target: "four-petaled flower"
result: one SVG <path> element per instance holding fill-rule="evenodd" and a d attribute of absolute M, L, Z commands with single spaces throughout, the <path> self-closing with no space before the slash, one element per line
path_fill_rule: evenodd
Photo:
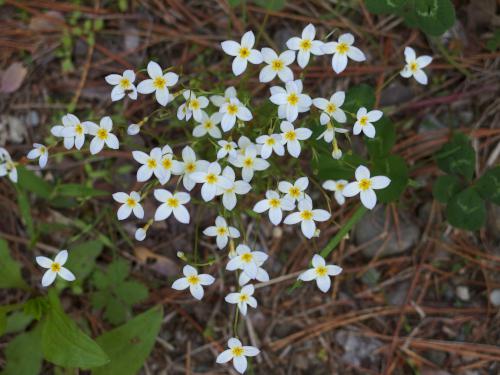
<path fill-rule="evenodd" d="M 266 83 L 272 81 L 277 75 L 283 82 L 287 82 L 293 79 L 293 74 L 292 70 L 288 67 L 295 59 L 295 51 L 284 51 L 278 56 L 276 52 L 270 48 L 263 48 L 261 52 L 264 61 L 267 65 L 261 70 L 259 77 L 260 82 Z"/>
<path fill-rule="evenodd" d="M 379 110 L 373 110 L 368 112 L 365 107 L 361 107 L 357 112 L 356 116 L 357 120 L 354 125 L 353 130 L 353 134 L 356 135 L 360 134 L 362 131 L 368 138 L 374 138 L 376 133 L 375 127 L 372 123 L 377 121 L 383 116 L 383 112 Z"/>
<path fill-rule="evenodd" d="M 295 207 L 294 201 L 285 196 L 281 198 L 279 193 L 269 189 L 266 193 L 266 199 L 257 202 L 253 208 L 253 211 L 260 213 L 264 212 L 268 209 L 268 215 L 271 222 L 275 225 L 280 224 L 282 219 L 283 211 L 292 211 Z"/>
<path fill-rule="evenodd" d="M 108 116 L 104 116 L 100 121 L 99 126 L 92 122 L 87 122 L 85 124 L 89 134 L 94 136 L 90 144 L 90 150 L 91 154 L 96 154 L 100 152 L 105 144 L 112 149 L 119 149 L 119 142 L 117 137 L 113 134 L 111 132 L 113 125 L 111 118 Z"/>
<path fill-rule="evenodd" d="M 401 76 L 405 78 L 409 78 L 413 76 L 418 83 L 425 85 L 429 82 L 426 73 L 422 70 L 432 62 L 432 56 L 424 56 L 416 57 L 415 51 L 410 47 L 406 47 L 404 51 L 406 65 L 400 73 Z"/>
<path fill-rule="evenodd" d="M 247 361 L 246 357 L 251 357 L 256 356 L 260 353 L 259 349 L 252 346 L 243 346 L 240 340 L 236 338 L 230 338 L 228 341 L 228 349 L 217 356 L 216 362 L 220 364 L 226 363 L 232 360 L 234 368 L 240 373 L 242 374 L 246 371 L 247 367 Z"/>
<path fill-rule="evenodd" d="M 246 285 L 238 292 L 229 293 L 225 298 L 225 301 L 231 304 L 236 304 L 243 316 L 245 316 L 247 312 L 247 307 L 248 305 L 253 308 L 257 308 L 257 300 L 253 297 L 254 291 L 254 285 Z"/>
<path fill-rule="evenodd" d="M 233 160 L 231 160 L 232 164 L 237 167 L 242 169 L 242 176 L 243 180 L 248 182 L 252 180 L 255 171 L 261 171 L 266 169 L 271 165 L 265 160 L 257 157 L 257 148 L 253 146 L 245 148 L 244 153 L 240 154 Z"/>
<path fill-rule="evenodd" d="M 218 249 L 223 249 L 227 245 L 229 238 L 240 238 L 240 232 L 234 227 L 228 225 L 225 219 L 221 216 L 217 216 L 215 222 L 215 226 L 211 226 L 206 228 L 202 233 L 208 236 L 216 237 L 216 241 Z"/>
<path fill-rule="evenodd" d="M 133 151 L 132 154 L 133 158 L 142 165 L 137 171 L 137 181 L 142 182 L 149 180 L 154 173 L 158 180 L 164 180 L 164 171 L 161 165 L 161 161 L 162 153 L 160 147 L 156 147 L 151 150 L 149 155 L 144 152 L 140 151 Z"/>
<path fill-rule="evenodd" d="M 344 103 L 345 99 L 345 91 L 340 91 L 335 93 L 331 96 L 329 100 L 322 98 L 317 98 L 313 99 L 313 103 L 318 109 L 322 110 L 320 117 L 320 124 L 324 125 L 330 122 L 332 117 L 334 119 L 340 123 L 345 123 L 347 119 L 345 114 L 341 107 Z"/>
<path fill-rule="evenodd" d="M 227 156 L 232 157 L 234 157 L 233 158 L 237 156 L 237 145 L 236 143 L 232 141 L 221 140 L 217 142 L 218 144 L 221 148 L 218 150 L 217 155 L 217 159 L 221 159 Z"/>
<path fill-rule="evenodd" d="M 302 93 L 303 87 L 301 80 L 291 81 L 285 83 L 285 88 L 274 86 L 270 88 L 271 96 L 270 101 L 278 106 L 278 117 L 281 119 L 285 118 L 291 122 L 295 121 L 298 117 L 298 113 L 307 112 L 312 104 L 311 98 L 307 95 Z"/>
<path fill-rule="evenodd" d="M 206 97 L 202 96 L 197 97 L 195 93 L 191 90 L 185 90 L 182 94 L 186 102 L 179 106 L 177 113 L 177 116 L 179 120 L 185 119 L 187 122 L 192 116 L 196 121 L 200 122 L 204 113 L 203 109 L 207 107 L 209 103 L 208 99 Z"/>
<path fill-rule="evenodd" d="M 193 267 L 189 265 L 185 265 L 183 269 L 183 273 L 185 277 L 179 278 L 172 284 L 172 288 L 176 290 L 184 290 L 189 288 L 190 292 L 195 299 L 201 300 L 204 295 L 204 291 L 203 286 L 207 286 L 213 284 L 215 278 L 208 274 L 198 274 L 197 270 Z"/>
<path fill-rule="evenodd" d="M 159 64 L 153 61 L 149 61 L 147 68 L 147 71 L 150 78 L 140 82 L 137 88 L 138 93 L 149 94 L 155 92 L 156 99 L 160 105 L 165 106 L 171 98 L 168 87 L 174 86 L 178 81 L 179 77 L 176 73 L 168 72 L 164 74 Z"/>
<path fill-rule="evenodd" d="M 298 158 L 301 152 L 301 146 L 299 140 L 306 140 L 310 138 L 312 134 L 312 130 L 305 128 L 299 128 L 295 129 L 292 123 L 287 121 L 283 121 L 280 126 L 280 130 L 282 131 L 282 143 L 287 146 L 287 150 L 290 155 L 296 158 Z"/>
<path fill-rule="evenodd" d="M 202 116 L 199 122 L 200 124 L 196 126 L 193 130 L 193 137 L 202 137 L 208 133 L 212 137 L 217 139 L 221 138 L 221 131 L 217 126 L 220 122 L 222 118 L 222 114 L 219 112 L 214 113 L 210 117 L 204 112 L 202 112 Z"/>
<path fill-rule="evenodd" d="M 268 159 L 271 155 L 273 151 L 279 156 L 284 156 L 284 148 L 282 140 L 282 134 L 271 134 L 269 135 L 263 135 L 259 136 L 256 140 L 257 143 L 262 145 L 260 156 L 264 159 Z"/>
<path fill-rule="evenodd" d="M 181 162 L 176 161 L 179 170 L 183 177 L 182 178 L 183 184 L 186 190 L 190 191 L 195 187 L 196 181 L 191 178 L 193 173 L 207 170 L 210 163 L 205 160 L 197 160 L 196 155 L 193 149 L 189 146 L 185 146 L 182 151 L 182 157 L 183 161 Z"/>
<path fill-rule="evenodd" d="M 81 123 L 78 118 L 72 114 L 67 114 L 62 117 L 62 125 L 57 125 L 51 128 L 51 133 L 55 136 L 64 138 L 63 144 L 66 149 L 71 149 L 74 145 L 78 150 L 83 146 L 85 139 L 85 134 L 88 133 L 86 125 L 90 122 Z"/>
<path fill-rule="evenodd" d="M 8 175 L 9 178 L 12 182 L 17 183 L 18 179 L 18 175 L 16 165 L 12 160 L 10 155 L 6 149 L 1 147 L 0 148 L 0 177 L 2 177 Z"/>
<path fill-rule="evenodd" d="M 308 24 L 303 30 L 302 33 L 301 38 L 297 37 L 293 37 L 288 40 L 286 44 L 289 49 L 298 51 L 297 61 L 300 67 L 303 68 L 308 64 L 310 58 L 310 54 L 317 55 L 323 55 L 324 53 L 322 49 L 323 42 L 319 40 L 315 40 L 316 31 L 314 26 L 312 24 Z"/>
<path fill-rule="evenodd" d="M 331 285 L 331 281 L 330 277 L 338 275 L 342 272 L 342 268 L 336 265 L 326 265 L 325 261 L 323 257 L 317 254 L 315 254 L 312 259 L 312 264 L 313 268 L 307 270 L 299 275 L 298 279 L 304 281 L 309 281 L 316 280 L 317 285 L 320 290 L 325 293 L 329 290 Z"/>
<path fill-rule="evenodd" d="M 343 191 L 348 182 L 349 181 L 341 179 L 339 180 L 328 180 L 323 183 L 322 187 L 326 190 L 333 191 L 334 193 L 334 197 L 335 199 L 339 205 L 343 205 L 345 202 L 345 198 L 343 194 Z"/>
<path fill-rule="evenodd" d="M 351 33 L 347 33 L 340 36 L 337 42 L 330 42 L 323 44 L 322 49 L 325 54 L 333 54 L 332 61 L 332 67 L 334 71 L 338 74 L 345 70 L 349 58 L 357 62 L 360 62 L 366 60 L 364 53 L 358 48 L 353 46 L 354 41 L 354 37 Z"/>
<path fill-rule="evenodd" d="M 222 195 L 222 201 L 223 205 L 226 209 L 230 211 L 236 206 L 237 200 L 236 195 L 244 195 L 248 193 L 251 189 L 251 185 L 247 182 L 242 180 L 235 180 L 236 176 L 234 170 L 230 166 L 226 166 L 222 172 L 222 176 L 226 178 L 230 183 L 230 187 L 226 188 L 218 187 L 217 191 L 217 195 Z"/>
<path fill-rule="evenodd" d="M 44 256 L 37 256 L 36 261 L 38 264 L 40 266 L 47 269 L 42 278 L 41 284 L 44 288 L 52 284 L 58 275 L 63 279 L 67 281 L 73 281 L 76 279 L 73 273 L 63 266 L 66 262 L 68 257 L 68 250 L 62 250 L 55 256 L 54 261 Z"/>
<path fill-rule="evenodd" d="M 242 121 L 250 121 L 253 117 L 250 111 L 235 97 L 228 100 L 229 101 L 222 104 L 219 111 L 222 115 L 221 126 L 223 131 L 226 132 L 230 130 L 234 127 L 237 118 Z"/>
<path fill-rule="evenodd" d="M 140 203 L 141 199 L 140 194 L 134 191 L 129 194 L 122 192 L 117 192 L 112 195 L 114 200 L 122 204 L 117 212 L 117 216 L 118 220 L 123 220 L 129 217 L 132 211 L 136 217 L 140 219 L 144 218 L 144 210 Z"/>
<path fill-rule="evenodd" d="M 203 184 L 201 190 L 201 194 L 204 201 L 210 201 L 216 196 L 218 189 L 222 188 L 225 189 L 229 189 L 231 186 L 231 182 L 225 177 L 221 175 L 221 168 L 220 164 L 216 162 L 211 162 L 206 171 L 201 171 L 192 173 L 191 177 L 195 182 Z"/>
<path fill-rule="evenodd" d="M 131 70 L 125 70 L 122 75 L 116 74 L 111 74 L 106 76 L 105 79 L 107 83 L 114 86 L 111 92 L 111 97 L 112 101 L 117 101 L 121 99 L 128 93 L 129 98 L 133 100 L 137 100 L 137 90 L 134 84 L 135 78 L 135 73 Z"/>
<path fill-rule="evenodd" d="M 263 60 L 261 52 L 253 48 L 255 41 L 255 37 L 252 31 L 248 31 L 243 35 L 240 43 L 233 41 L 225 41 L 220 44 L 225 53 L 235 57 L 232 63 L 232 67 L 233 73 L 237 76 L 243 73 L 247 67 L 247 61 L 249 61 L 253 64 L 260 64 Z"/>
<path fill-rule="evenodd" d="M 370 173 L 369 169 L 362 165 L 361 165 L 356 168 L 355 175 L 356 181 L 350 183 L 345 186 L 342 192 L 345 197 L 352 197 L 360 193 L 360 198 L 362 203 L 366 208 L 371 209 L 375 207 L 377 200 L 374 190 L 383 189 L 390 185 L 391 180 L 385 176 L 378 176 L 370 177 Z"/>
<path fill-rule="evenodd" d="M 278 185 L 278 190 L 285 194 L 285 198 L 289 199 L 293 202 L 299 201 L 303 199 L 307 199 L 312 200 L 304 191 L 308 188 L 309 182 L 308 177 L 299 177 L 293 184 L 287 181 L 280 181 Z"/>
<path fill-rule="evenodd" d="M 43 145 L 38 143 L 34 143 L 33 146 L 34 148 L 27 154 L 27 158 L 30 159 L 34 159 L 39 158 L 39 164 L 40 168 L 44 168 L 46 166 L 48 159 L 48 151 L 47 147 Z"/>
<path fill-rule="evenodd" d="M 285 218 L 284 223 L 287 224 L 294 224 L 301 223 L 301 229 L 305 237 L 309 239 L 315 235 L 316 227 L 315 221 L 321 222 L 326 221 L 331 217 L 329 212 L 325 210 L 321 209 L 313 209 L 312 202 L 308 199 L 304 199 L 298 202 L 298 212 L 291 213 Z"/>
<path fill-rule="evenodd" d="M 158 221 L 167 219 L 173 212 L 175 218 L 181 223 L 188 224 L 190 220 L 190 216 L 188 211 L 184 205 L 190 201 L 190 194 L 183 192 L 176 192 L 173 194 L 167 190 L 163 189 L 154 189 L 154 196 L 158 201 L 162 203 L 157 209 L 155 213 L 154 220 Z"/>
<path fill-rule="evenodd" d="M 239 269 L 243 270 L 250 278 L 256 278 L 258 268 L 269 256 L 263 252 L 259 251 L 252 251 L 248 246 L 243 244 L 239 244 L 236 249 L 236 256 L 231 259 L 228 263 L 226 267 L 227 270 L 232 271 Z"/>

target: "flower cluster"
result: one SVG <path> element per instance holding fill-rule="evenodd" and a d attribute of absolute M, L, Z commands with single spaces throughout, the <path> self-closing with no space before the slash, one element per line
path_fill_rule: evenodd
<path fill-rule="evenodd" d="M 203 230 L 204 235 L 215 239 L 217 250 L 222 251 L 228 247 L 228 261 L 224 269 L 236 272 L 238 286 L 224 298 L 228 304 L 234 305 L 243 317 L 247 315 L 249 306 L 254 310 L 258 305 L 252 280 L 265 283 L 271 279 L 263 266 L 269 256 L 252 244 L 238 226 L 241 213 L 252 208 L 256 214 L 266 213 L 272 225 L 299 225 L 306 240 L 319 236 L 318 223 L 329 221 L 332 213 L 313 204 L 314 192 L 309 191 L 310 179 L 300 170 L 296 178 L 268 183 L 264 194 L 249 205 L 247 201 L 260 194 L 258 181 L 263 176 L 269 177 L 281 169 L 277 159 L 289 156 L 299 160 L 314 132 L 300 119 L 307 112 L 319 111 L 317 122 L 326 128 L 318 137 L 333 146 L 332 157 L 338 159 L 343 156 L 336 140 L 336 134 L 347 134 L 351 122 L 353 135 L 376 136 L 377 122 L 384 116 L 381 110 L 361 107 L 353 114 L 344 108 L 346 96 L 344 91 L 333 92 L 327 98 L 313 97 L 305 92 L 302 80 L 295 77 L 292 65 L 295 61 L 301 70 L 311 62 L 311 56 L 331 55 L 331 67 L 338 75 L 345 70 L 349 61 L 361 62 L 366 60 L 365 54 L 354 45 L 355 39 L 350 33 L 341 34 L 336 41 L 323 41 L 317 38 L 315 26 L 308 24 L 299 36 L 293 37 L 286 43 L 288 50 L 279 52 L 267 47 L 257 50 L 253 31 L 246 32 L 239 42 L 229 40 L 221 43 L 222 50 L 232 58 L 232 70 L 235 76 L 243 75 L 249 64 L 264 64 L 259 74 L 259 82 L 282 81 L 269 88 L 269 101 L 276 106 L 276 114 L 268 127 L 252 140 L 241 132 L 254 118 L 250 103 L 233 87 L 226 88 L 223 93 L 202 91 L 194 87 L 185 87 L 181 77 L 169 69 L 165 70 L 156 62 L 150 61 L 146 68 L 147 78 L 135 84 L 138 73 L 131 70 L 105 76 L 106 82 L 112 86 L 111 101 L 125 99 L 136 100 L 139 94 L 152 94 L 162 107 L 171 106 L 179 121 L 194 125 L 188 134 L 203 141 L 183 146 L 182 150 L 175 144 L 161 144 L 146 150 L 134 150 L 131 155 L 137 164 L 136 179 L 141 187 L 135 191 L 114 193 L 112 197 L 119 204 L 117 220 L 125 220 L 132 215 L 146 223 L 136 229 L 135 237 L 138 242 L 146 238 L 148 230 L 154 222 L 174 219 L 183 224 L 191 223 L 191 205 L 209 202 L 219 210 L 214 223 Z M 82 149 L 86 136 L 92 136 L 88 150 L 94 155 L 102 151 L 105 146 L 115 150 L 119 148 L 119 140 L 113 133 L 113 122 L 107 115 L 98 122 L 82 121 L 72 113 L 62 117 L 62 124 L 52 127 L 51 134 L 62 140 L 65 149 Z M 355 171 L 355 181 L 329 180 L 323 183 L 322 188 L 333 192 L 337 204 L 343 205 L 347 197 L 360 196 L 361 203 L 370 210 L 378 203 L 375 190 L 387 188 L 391 181 L 387 176 L 372 176 L 367 166 L 359 165 Z M 180 291 L 188 289 L 194 298 L 201 300 L 205 293 L 204 288 L 216 283 L 212 275 L 197 272 L 200 264 L 192 262 L 183 267 L 183 276 L 172 283 L 172 288 Z M 342 267 L 327 264 L 321 255 L 317 254 L 312 258 L 312 268 L 300 274 L 298 279 L 304 281 L 316 280 L 318 288 L 325 293 L 331 288 L 331 277 L 342 273 Z M 258 348 L 243 345 L 236 337 L 228 340 L 229 349 L 217 356 L 217 364 L 231 361 L 238 372 L 243 373 L 247 367 L 246 357 L 259 355 Z M 63 266 L 69 254 L 64 249 L 53 260 L 40 256 L 35 261 L 47 270 L 42 279 L 42 286 L 49 286 L 58 275 L 69 282 L 76 277 Z M 416 57 L 415 51 L 408 46 L 405 50 L 406 65 L 400 73 L 405 78 L 413 77 L 421 84 L 427 84 L 427 77 L 423 70 L 433 59 L 428 56 Z M 16 164 L 5 149 L 0 148 L 0 177 L 7 175 L 13 182 L 17 181 Z M 35 143 L 27 156 L 31 161 L 37 159 L 41 169 L 47 165 L 49 147 Z M 153 215 L 147 218 L 141 203 L 151 195 L 159 202 Z M 128 135 L 138 135 L 155 112 L 137 123 L 129 124 L 127 131 Z M 195 151 L 197 143 L 204 146 Z M 170 91 L 179 84 L 179 90 Z"/>

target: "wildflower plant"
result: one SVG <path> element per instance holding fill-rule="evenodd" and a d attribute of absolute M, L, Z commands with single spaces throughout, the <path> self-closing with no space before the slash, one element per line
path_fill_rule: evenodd
<path fill-rule="evenodd" d="M 325 263 L 333 247 L 317 248 L 319 242 L 326 240 L 322 230 L 332 224 L 332 217 L 351 202 L 357 207 L 343 234 L 378 202 L 386 203 L 398 199 L 407 184 L 408 172 L 403 159 L 390 153 L 395 140 L 394 126 L 376 105 L 374 90 L 364 85 L 339 90 L 333 89 L 323 98 L 303 70 L 320 59 L 329 59 L 337 82 L 342 82 L 342 77 L 337 75 L 352 66 L 361 64 L 368 58 L 361 49 L 363 44 L 348 33 L 323 36 L 310 24 L 286 43 L 287 51 L 276 51 L 260 44 L 252 31 L 245 32 L 238 41 L 228 40 L 221 43 L 222 51 L 229 56 L 227 68 L 234 74 L 235 87 L 214 87 L 201 82 L 191 85 L 190 77 L 183 76 L 182 70 L 166 61 L 150 61 L 144 69 L 107 75 L 111 101 L 153 99 L 150 114 L 134 123 L 113 123 L 110 116 L 82 121 L 74 114 L 67 113 L 51 131 L 67 150 L 75 148 L 96 156 L 113 149 L 129 153 L 136 180 L 131 186 L 120 186 L 108 199 L 115 202 L 117 219 L 136 222 L 135 240 L 143 242 L 156 222 L 178 221 L 179 225 L 194 226 L 205 241 L 217 243 L 214 257 L 201 260 L 196 241 L 192 254 L 181 252 L 178 257 L 184 262 L 183 273 L 169 286 L 188 299 L 187 289 L 197 301 L 209 294 L 212 300 L 218 293 L 221 277 L 233 287 L 224 299 L 234 314 L 234 329 L 228 341 L 228 348 L 217 356 L 217 363 L 232 362 L 238 373 L 247 370 L 247 358 L 258 355 L 260 350 L 252 346 L 243 346 L 239 338 L 238 323 L 258 308 L 259 291 L 254 284 L 264 284 L 274 276 L 265 266 L 270 256 L 256 245 L 257 234 L 245 232 L 242 222 L 261 214 L 261 220 L 297 233 L 319 253 L 303 261 L 304 270 L 297 279 L 297 285 L 314 280 L 322 293 L 330 290 L 331 278 L 342 273 L 342 267 Z M 58 254 L 53 261 L 43 256 L 36 257 L 37 263 L 47 270 L 40 281 L 47 288 L 59 276 L 69 282 L 78 282 L 79 273 L 63 266 L 72 253 L 71 248 Z M 419 58 L 408 48 L 397 73 L 424 83 L 423 69 L 431 62 L 431 57 Z M 166 119 L 181 125 L 185 131 L 186 139 L 163 139 L 154 135 L 153 121 Z M 13 161 L 6 149 L 0 149 L 0 174 L 16 184 L 18 162 Z M 93 363 L 62 363 L 59 357 L 47 356 L 56 364 L 87 368 L 107 363 L 97 344 L 85 336 L 94 351 Z M 57 143 L 46 146 L 36 144 L 27 157 L 43 169 Z M 266 93 L 265 104 L 245 94 L 244 84 L 247 77 L 257 77 Z M 199 219 L 192 211 L 203 206 L 210 206 L 217 214 L 210 221 L 214 225 L 199 228 Z M 142 136 L 153 134 L 146 146 L 130 149 L 124 139 Z M 363 153 L 355 153 L 350 145 L 355 142 L 365 144 Z M 157 207 L 152 215 L 142 208 L 147 202 Z M 153 309 L 145 314 L 156 322 L 158 311 Z M 61 315 L 60 308 L 52 295 L 49 303 Z M 74 327 L 74 334 L 85 335 Z"/>

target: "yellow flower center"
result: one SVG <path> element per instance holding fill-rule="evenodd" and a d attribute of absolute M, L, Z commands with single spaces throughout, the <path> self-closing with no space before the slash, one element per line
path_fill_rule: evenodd
<path fill-rule="evenodd" d="M 245 47 L 241 47 L 239 51 L 239 57 L 245 59 L 247 59 L 249 57 L 250 53 L 250 49 L 249 49 Z"/>
<path fill-rule="evenodd" d="M 191 275 L 187 277 L 187 282 L 191 285 L 195 285 L 199 284 L 200 280 L 199 276 L 197 275 Z"/>
<path fill-rule="evenodd" d="M 369 179 L 364 178 L 359 181 L 358 185 L 361 191 L 365 191 L 371 188 L 372 184 L 371 180 Z"/>
<path fill-rule="evenodd" d="M 360 125 L 362 126 L 366 126 L 368 122 L 368 117 L 366 116 L 362 116 L 359 120 Z"/>
<path fill-rule="evenodd" d="M 214 173 L 210 173 L 206 175 L 206 182 L 210 184 L 215 184 L 218 180 L 218 179 L 217 175 L 213 174 Z"/>
<path fill-rule="evenodd" d="M 302 50 L 307 52 L 308 51 L 312 48 L 312 43 L 310 39 L 302 39 L 299 45 L 299 48 Z"/>
<path fill-rule="evenodd" d="M 232 348 L 231 351 L 233 357 L 239 357 L 243 355 L 244 351 L 244 350 L 241 346 L 237 346 Z"/>
<path fill-rule="evenodd" d="M 249 300 L 249 296 L 246 294 L 241 293 L 239 297 L 239 302 L 247 302 Z"/>
<path fill-rule="evenodd" d="M 265 145 L 272 146 L 276 144 L 276 140 L 274 138 L 270 137 L 268 138 L 267 138 L 265 142 L 267 144 Z"/>
<path fill-rule="evenodd" d="M 162 160 L 162 165 L 165 169 L 170 170 L 172 168 L 173 164 L 171 159 L 170 158 L 166 158 Z"/>
<path fill-rule="evenodd" d="M 298 95 L 294 92 L 290 94 L 289 94 L 287 98 L 287 101 L 290 105 L 295 106 L 298 104 L 299 99 Z"/>
<path fill-rule="evenodd" d="M 296 140 L 296 132 L 293 130 L 286 132 L 284 136 L 287 141 L 292 141 Z"/>
<path fill-rule="evenodd" d="M 147 167 L 150 169 L 155 169 L 157 167 L 157 163 L 156 159 L 152 158 L 149 158 L 147 161 Z"/>
<path fill-rule="evenodd" d="M 345 184 L 340 183 L 336 183 L 336 187 L 337 191 L 342 191 L 344 189 L 345 185 Z"/>
<path fill-rule="evenodd" d="M 160 77 L 156 77 L 153 81 L 153 85 L 155 88 L 156 89 L 164 89 L 166 86 L 166 81 L 164 77 L 162 76 L 158 76 Z"/>
<path fill-rule="evenodd" d="M 196 170 L 196 166 L 194 162 L 190 162 L 186 164 L 185 169 L 188 173 L 191 173 L 195 171 Z"/>
<path fill-rule="evenodd" d="M 269 206 L 272 208 L 276 208 L 280 207 L 280 200 L 276 198 L 273 198 L 268 200 Z"/>
<path fill-rule="evenodd" d="M 102 140 L 106 140 L 108 136 L 108 131 L 106 129 L 100 128 L 97 132 L 97 137 Z"/>
<path fill-rule="evenodd" d="M 50 268 L 52 272 L 59 272 L 61 269 L 61 265 L 59 264 L 60 263 L 54 262 L 52 263 Z"/>
<path fill-rule="evenodd" d="M 47 152 L 47 148 L 45 146 L 41 146 L 39 149 L 41 154 L 46 154 Z"/>
<path fill-rule="evenodd" d="M 208 130 L 213 128 L 214 126 L 213 122 L 210 120 L 206 120 L 208 121 L 205 121 L 203 125 L 205 129 L 207 129 Z"/>
<path fill-rule="evenodd" d="M 126 199 L 126 205 L 130 207 L 135 207 L 137 203 L 138 202 L 134 199 L 130 197 Z"/>
<path fill-rule="evenodd" d="M 224 148 L 224 149 L 228 151 L 231 151 L 235 148 L 230 144 L 229 143 L 225 145 Z"/>
<path fill-rule="evenodd" d="M 250 157 L 246 158 L 243 162 L 244 167 L 245 167 L 249 168 L 253 166 L 254 160 L 251 158 Z"/>
<path fill-rule="evenodd" d="M 284 64 L 282 60 L 277 59 L 272 61 L 271 68 L 275 71 L 279 71 L 283 69 L 284 68 Z"/>
<path fill-rule="evenodd" d="M 227 106 L 227 113 L 231 115 L 236 115 L 238 111 L 238 106 L 235 104 L 232 103 Z"/>
<path fill-rule="evenodd" d="M 174 197 L 172 197 L 167 199 L 167 205 L 172 208 L 176 208 L 179 207 L 180 204 L 178 199 Z"/>
<path fill-rule="evenodd" d="M 315 270 L 316 275 L 320 277 L 323 277 L 327 275 L 327 270 L 326 266 L 317 266 Z"/>
<path fill-rule="evenodd" d="M 311 220 L 313 216 L 313 215 L 312 211 L 308 210 L 304 210 L 300 212 L 300 216 L 302 220 Z"/>
<path fill-rule="evenodd" d="M 217 235 L 221 236 L 225 236 L 227 233 L 228 232 L 227 227 L 217 227 Z"/>
<path fill-rule="evenodd" d="M 345 43 L 338 43 L 336 47 L 336 49 L 337 53 L 342 54 L 342 55 L 347 53 L 349 49 L 349 45 Z"/>
<path fill-rule="evenodd" d="M 82 135 L 84 131 L 83 127 L 79 122 L 75 127 L 75 131 L 77 135 Z"/>
<path fill-rule="evenodd" d="M 246 263 L 250 263 L 253 259 L 253 255 L 250 253 L 244 253 L 241 257 L 242 261 Z"/>
<path fill-rule="evenodd" d="M 123 89 L 125 90 L 129 88 L 131 84 L 130 80 L 126 78 L 122 78 L 119 83 L 119 86 Z"/>
<path fill-rule="evenodd" d="M 200 108 L 200 103 L 198 99 L 193 99 L 189 101 L 189 106 L 192 110 L 196 110 Z"/>
<path fill-rule="evenodd" d="M 331 114 L 331 113 L 335 112 L 337 108 L 335 107 L 337 106 L 332 103 L 328 103 L 326 107 L 326 112 Z"/>
<path fill-rule="evenodd" d="M 293 197 L 293 198 L 297 198 L 299 197 L 301 192 L 299 188 L 294 186 L 292 186 L 289 190 L 289 195 Z"/>

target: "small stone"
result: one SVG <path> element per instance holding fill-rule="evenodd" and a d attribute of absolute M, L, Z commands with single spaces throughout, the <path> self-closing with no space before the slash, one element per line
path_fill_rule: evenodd
<path fill-rule="evenodd" d="M 490 297 L 490 302 L 495 306 L 500 306 L 500 289 L 494 289 L 490 294 L 489 299 Z"/>
<path fill-rule="evenodd" d="M 470 295 L 469 288 L 466 286 L 457 286 L 456 289 L 456 294 L 458 297 L 459 298 L 464 301 L 469 301 L 470 299 Z"/>

